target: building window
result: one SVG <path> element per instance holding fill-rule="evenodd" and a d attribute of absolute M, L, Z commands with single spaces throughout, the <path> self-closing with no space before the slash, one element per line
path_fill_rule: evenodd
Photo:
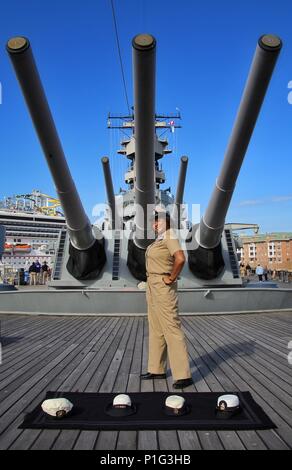
<path fill-rule="evenodd" d="M 248 245 L 249 251 L 249 258 L 255 258 L 256 254 L 256 247 L 254 243 Z"/>
<path fill-rule="evenodd" d="M 275 244 L 274 242 L 270 242 L 269 241 L 268 246 L 269 257 L 275 258 L 276 256 L 275 248 Z"/>

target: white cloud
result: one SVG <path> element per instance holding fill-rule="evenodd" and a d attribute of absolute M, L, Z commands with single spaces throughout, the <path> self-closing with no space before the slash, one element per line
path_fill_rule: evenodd
<path fill-rule="evenodd" d="M 244 200 L 238 203 L 238 206 L 242 207 L 245 206 L 253 206 L 266 204 L 284 202 L 291 201 L 292 199 L 292 195 L 287 195 L 283 196 L 273 196 L 268 198 L 262 199 L 248 200 Z"/>
<path fill-rule="evenodd" d="M 260 200 L 246 200 L 242 201 L 237 205 L 242 206 L 248 206 L 259 205 L 265 203 L 265 200 L 264 200 L 258 199 Z"/>
<path fill-rule="evenodd" d="M 283 202 L 292 200 L 292 196 L 277 196 L 272 198 L 272 202 Z"/>

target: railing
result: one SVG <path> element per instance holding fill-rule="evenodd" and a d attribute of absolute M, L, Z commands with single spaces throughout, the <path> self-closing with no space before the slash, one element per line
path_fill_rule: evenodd
<path fill-rule="evenodd" d="M 63 261 L 65 244 L 66 240 L 67 232 L 66 230 L 61 230 L 60 234 L 58 250 L 56 256 L 53 277 L 54 280 L 59 280 L 61 279 L 62 269 L 62 265 Z"/>
<path fill-rule="evenodd" d="M 120 246 L 121 242 L 120 237 L 120 232 L 115 230 L 114 247 L 113 259 L 112 276 L 112 280 L 118 280 L 119 278 L 120 257 Z"/>
<path fill-rule="evenodd" d="M 231 268 L 233 276 L 235 279 L 240 277 L 239 268 L 236 254 L 235 253 L 235 247 L 232 238 L 230 230 L 226 229 L 225 230 L 225 234 L 227 245 L 229 255 L 230 263 Z"/>

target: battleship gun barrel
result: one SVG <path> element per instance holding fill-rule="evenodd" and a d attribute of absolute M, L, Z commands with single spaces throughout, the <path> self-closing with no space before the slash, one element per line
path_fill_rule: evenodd
<path fill-rule="evenodd" d="M 182 156 L 181 159 L 180 170 L 178 182 L 175 199 L 175 203 L 177 222 L 177 227 L 180 228 L 181 222 L 181 206 L 183 202 L 184 189 L 185 185 L 186 175 L 188 163 L 188 157 L 186 156 Z"/>
<path fill-rule="evenodd" d="M 258 43 L 234 125 L 225 155 L 222 167 L 206 211 L 200 223 L 199 228 L 196 233 L 196 239 L 200 246 L 204 248 L 211 249 L 219 245 L 224 227 L 224 223 L 239 172 L 261 108 L 282 44 L 281 40 L 277 37 L 272 35 L 265 35 L 260 37 Z"/>
<path fill-rule="evenodd" d="M 61 203 L 67 223 L 71 243 L 77 250 L 86 250 L 93 246 L 96 240 L 92 232 L 91 225 L 86 215 L 70 172 L 45 94 L 35 62 L 29 41 L 23 37 L 16 37 L 9 40 L 7 45 L 7 49 L 28 107 L 51 173 L 55 184 L 57 193 Z"/>
<path fill-rule="evenodd" d="M 111 211 L 111 228 L 113 231 L 116 227 L 115 226 L 116 211 L 115 204 L 115 198 L 113 185 L 110 167 L 109 161 L 109 157 L 102 157 L 101 161 L 102 163 L 104 175 L 107 194 L 108 203 Z"/>
<path fill-rule="evenodd" d="M 134 242 L 138 248 L 145 249 L 151 242 L 151 238 L 152 228 L 150 222 L 150 218 L 155 205 L 155 149 L 154 145 L 155 139 L 155 79 L 156 41 L 154 37 L 148 34 L 141 34 L 134 37 L 132 42 L 133 50 L 134 99 L 134 121 L 135 129 L 134 133 L 135 141 L 135 168 L 136 178 L 135 183 L 136 213 L 135 219 L 136 227 Z"/>

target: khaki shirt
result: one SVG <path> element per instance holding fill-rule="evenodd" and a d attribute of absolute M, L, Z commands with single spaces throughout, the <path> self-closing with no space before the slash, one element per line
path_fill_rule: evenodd
<path fill-rule="evenodd" d="M 181 246 L 177 237 L 173 229 L 169 229 L 163 234 L 163 238 L 155 240 L 152 244 L 147 247 L 145 255 L 146 259 L 146 269 L 147 275 L 156 274 L 162 275 L 164 274 L 171 273 L 173 266 L 174 260 L 173 256 L 176 251 L 182 250 Z"/>

